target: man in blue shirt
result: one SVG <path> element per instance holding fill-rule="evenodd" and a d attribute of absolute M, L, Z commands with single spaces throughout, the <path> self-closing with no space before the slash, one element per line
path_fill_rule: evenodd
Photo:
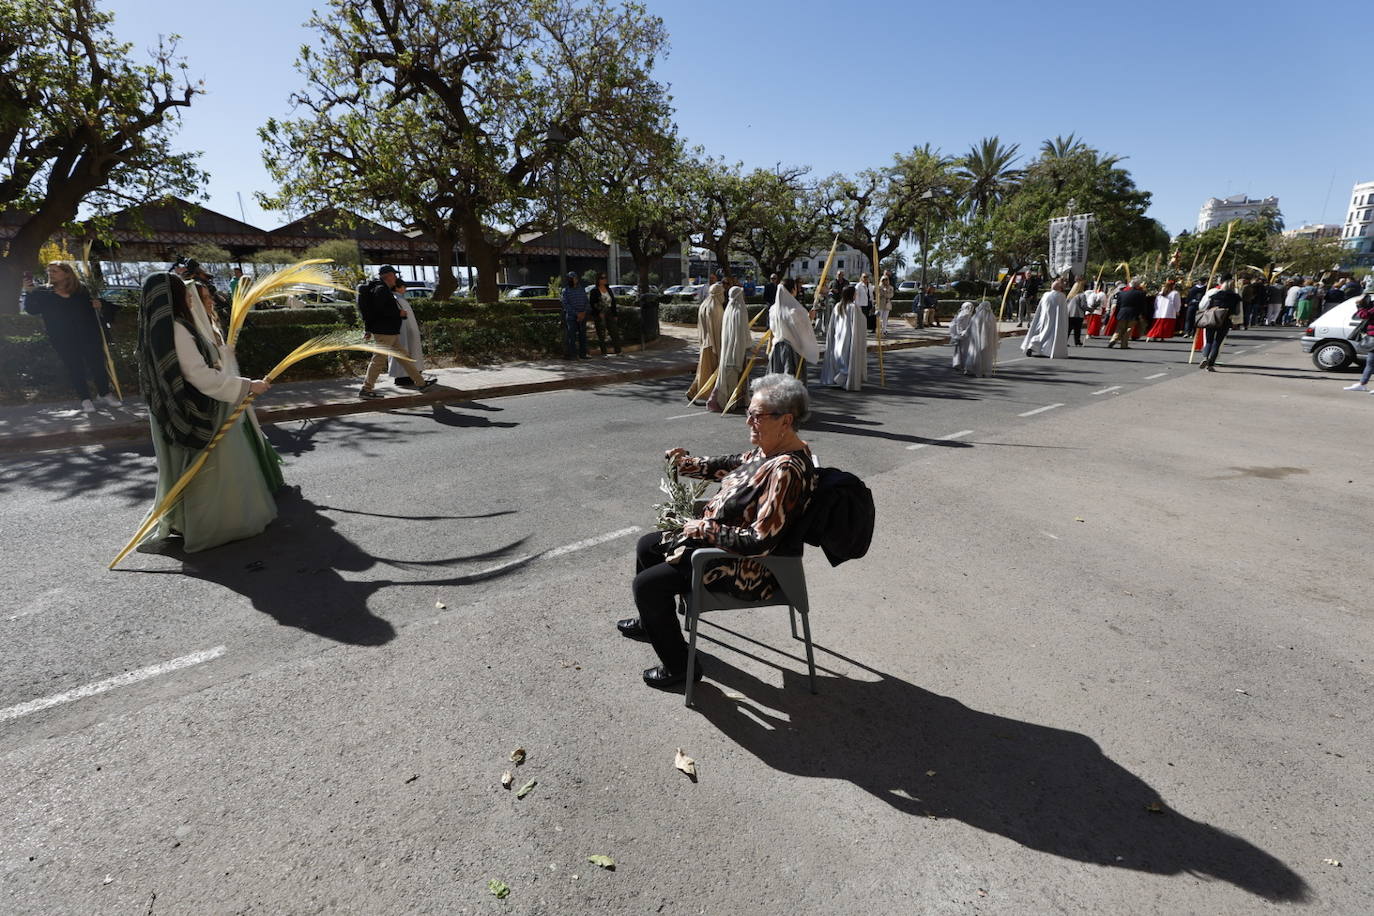
<path fill-rule="evenodd" d="M 564 329 L 564 355 L 566 359 L 588 359 L 586 331 L 586 319 L 588 308 L 588 298 L 585 291 L 580 284 L 576 273 L 570 271 L 564 279 L 564 287 L 561 293 L 562 313 Z"/>

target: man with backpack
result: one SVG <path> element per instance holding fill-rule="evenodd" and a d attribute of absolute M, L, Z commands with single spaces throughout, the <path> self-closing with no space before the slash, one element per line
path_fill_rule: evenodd
<path fill-rule="evenodd" d="M 366 333 L 379 345 L 397 350 L 401 349 L 399 342 L 402 322 L 407 314 L 402 309 L 393 290 L 397 283 L 397 272 L 393 266 L 385 265 L 379 270 L 378 277 L 357 287 L 357 305 Z M 388 356 L 373 353 L 359 396 L 370 400 L 384 396 L 374 390 L 376 379 L 387 364 Z M 416 390 L 422 390 L 436 384 L 436 380 L 424 378 L 418 366 L 407 357 L 399 360 L 405 368 Z"/>

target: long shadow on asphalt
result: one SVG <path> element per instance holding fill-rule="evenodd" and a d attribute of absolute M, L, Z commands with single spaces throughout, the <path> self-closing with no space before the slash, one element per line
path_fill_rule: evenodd
<path fill-rule="evenodd" d="M 983 712 L 817 647 L 821 663 L 826 653 L 858 666 L 877 680 L 818 676 L 818 695 L 810 694 L 804 668 L 782 668 L 783 686 L 777 687 L 714 657 L 706 662 L 708 680 L 699 686 L 696 708 L 730 738 L 774 769 L 799 776 L 847 780 L 894 808 L 915 816 L 957 819 L 973 827 L 1003 836 L 1028 848 L 1082 862 L 1161 875 L 1200 874 L 1216 878 L 1273 901 L 1303 901 L 1309 895 L 1305 880 L 1270 854 L 1243 839 L 1171 809 L 1146 782 L 1106 756 L 1093 739 L 1079 733 Z"/>
<path fill-rule="evenodd" d="M 151 442 L 141 443 L 117 443 L 94 448 L 74 448 L 9 457 L 0 461 L 0 495 L 20 490 L 47 492 L 58 502 L 89 496 L 97 492 L 122 500 L 127 505 L 152 504 L 157 474 Z"/>
<path fill-rule="evenodd" d="M 381 565 L 410 570 L 459 565 L 511 554 L 526 538 L 472 555 L 429 561 L 402 561 L 373 556 L 340 533 L 325 511 L 333 511 L 302 498 L 297 488 L 290 487 L 278 492 L 278 518 L 263 534 L 200 553 L 184 554 L 172 548 L 163 554 L 182 562 L 181 574 L 215 583 L 250 600 L 254 608 L 274 618 L 280 625 L 300 629 L 337 642 L 363 646 L 379 646 L 390 642 L 397 633 L 392 623 L 371 613 L 369 602 L 378 591 L 394 586 L 454 586 L 488 580 L 515 572 L 538 555 L 523 555 L 495 566 L 462 575 L 402 580 L 380 579 L 348 580 L 341 573 L 362 573 Z M 152 573 L 175 574 L 176 570 L 143 570 Z"/>
<path fill-rule="evenodd" d="M 268 439 L 280 454 L 295 457 L 314 451 L 319 445 L 359 452 L 366 456 L 374 443 L 393 441 L 402 435 L 408 438 L 427 433 L 437 433 L 439 429 L 420 424 L 405 427 L 401 432 L 394 423 L 387 422 L 387 414 L 352 414 L 314 419 L 285 421 L 263 427 Z M 473 416 L 460 411 L 471 409 L 489 412 L 503 410 L 474 402 L 465 402 L 458 411 L 442 404 L 434 404 L 418 410 L 396 410 L 388 413 L 399 416 L 433 420 L 436 427 L 511 427 L 519 424 L 512 422 L 495 422 L 481 416 Z"/>

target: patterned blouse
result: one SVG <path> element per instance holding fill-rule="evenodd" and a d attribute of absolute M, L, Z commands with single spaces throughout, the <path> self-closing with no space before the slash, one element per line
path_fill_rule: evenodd
<path fill-rule="evenodd" d="M 669 563 L 687 562 L 693 548 L 705 546 L 721 548 L 745 557 L 767 555 L 777 546 L 786 525 L 803 509 L 815 485 L 816 475 L 809 447 L 767 457 L 759 447 L 742 454 L 710 458 L 683 457 L 678 465 L 681 476 L 719 481 L 719 491 L 706 505 L 702 518 L 707 522 L 700 538 L 685 538 L 679 533 L 665 532 L 663 539 Z M 778 587 L 775 578 L 758 562 L 743 558 L 711 565 L 704 577 L 704 583 L 744 600 L 767 600 Z"/>

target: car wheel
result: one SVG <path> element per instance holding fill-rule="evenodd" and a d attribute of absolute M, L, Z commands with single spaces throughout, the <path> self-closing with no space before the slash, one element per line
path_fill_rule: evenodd
<path fill-rule="evenodd" d="M 1320 369 L 1327 371 L 1341 371 L 1355 362 L 1355 356 L 1352 346 L 1340 341 L 1324 341 L 1312 350 L 1312 359 L 1315 366 Z"/>

